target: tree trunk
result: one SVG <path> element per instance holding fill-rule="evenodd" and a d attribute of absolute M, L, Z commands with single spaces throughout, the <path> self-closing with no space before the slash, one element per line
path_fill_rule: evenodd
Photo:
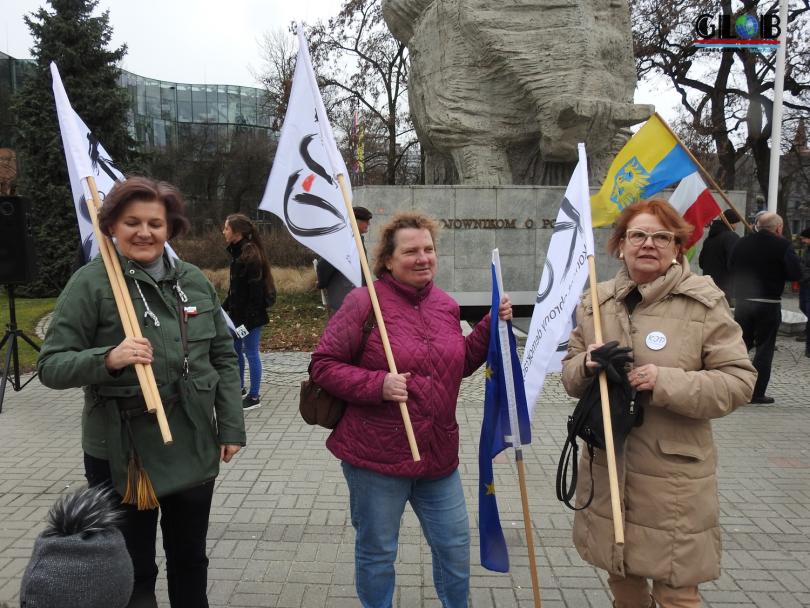
<path fill-rule="evenodd" d="M 733 53 L 724 53 L 715 80 L 714 91 L 711 96 L 711 107 L 710 120 L 712 135 L 718 155 L 719 172 L 718 181 L 725 190 L 734 189 L 736 180 L 736 151 L 733 144 L 728 135 L 726 120 L 726 92 L 729 76 L 734 59 Z"/>
<path fill-rule="evenodd" d="M 386 185 L 396 185 L 396 165 L 397 158 L 395 114 L 391 113 L 387 124 L 388 138 L 387 164 L 386 171 Z"/>

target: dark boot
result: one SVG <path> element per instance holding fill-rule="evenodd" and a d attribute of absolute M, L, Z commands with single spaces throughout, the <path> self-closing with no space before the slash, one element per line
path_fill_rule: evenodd
<path fill-rule="evenodd" d="M 126 608 L 158 608 L 154 589 L 155 587 L 154 581 L 148 581 L 144 583 L 135 583 L 132 595 Z"/>

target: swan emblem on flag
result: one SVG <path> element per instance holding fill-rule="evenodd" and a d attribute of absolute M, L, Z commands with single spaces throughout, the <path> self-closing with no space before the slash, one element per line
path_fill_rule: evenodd
<path fill-rule="evenodd" d="M 613 187 L 610 198 L 620 211 L 642 198 L 642 193 L 649 183 L 650 174 L 644 167 L 638 159 L 634 156 L 618 170 L 614 179 Z"/>
<path fill-rule="evenodd" d="M 308 134 L 302 138 L 298 149 L 304 164 L 309 171 L 302 169 L 293 172 L 288 178 L 284 196 L 284 217 L 290 232 L 302 237 L 316 237 L 335 233 L 347 226 L 345 217 L 337 207 L 324 198 L 311 191 L 319 179 L 324 181 L 331 187 L 337 189 L 337 183 L 321 164 L 315 160 L 309 150 L 309 146 L 315 138 L 317 134 Z M 326 226 L 306 227 L 300 226 L 292 221 L 289 213 L 291 201 L 324 210 L 340 221 Z"/>

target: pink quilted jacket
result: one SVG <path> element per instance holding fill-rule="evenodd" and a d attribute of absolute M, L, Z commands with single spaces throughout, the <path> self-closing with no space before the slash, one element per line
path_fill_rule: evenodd
<path fill-rule="evenodd" d="M 382 385 L 388 369 L 378 329 L 375 324 L 360 358 L 354 365 L 362 338 L 362 327 L 371 309 L 370 297 L 366 288 L 352 290 L 328 325 L 312 358 L 312 378 L 332 394 L 347 401 L 348 406 L 342 419 L 327 441 L 327 447 L 335 456 L 355 466 L 394 476 L 438 478 L 451 473 L 458 467 L 459 432 L 455 414 L 460 382 L 485 361 L 489 336 L 488 314 L 465 340 L 461 332 L 459 307 L 453 299 L 431 283 L 421 290 L 402 284 L 386 274 L 375 284 L 398 372 L 410 372 L 408 409 L 421 457 L 420 463 L 412 460 L 398 404 L 382 401 Z"/>

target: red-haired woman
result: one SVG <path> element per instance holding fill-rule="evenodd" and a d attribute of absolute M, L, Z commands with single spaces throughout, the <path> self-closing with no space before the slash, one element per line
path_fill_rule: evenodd
<path fill-rule="evenodd" d="M 710 420 L 727 415 L 750 400 L 756 375 L 748 357 L 740 328 L 732 317 L 724 294 L 709 278 L 692 274 L 683 250 L 692 228 L 666 200 L 650 199 L 627 207 L 617 221 L 607 248 L 624 263 L 615 277 L 597 286 L 605 342 L 616 340 L 633 351 L 634 365 L 627 378 L 638 394 L 635 401 L 644 408 L 643 424 L 631 430 L 623 446 L 617 446 L 617 462 L 624 517 L 625 545 L 615 545 L 605 453 L 596 449 L 592 477 L 589 471 L 590 457 L 584 452 L 579 464 L 576 505 L 582 509 L 593 487 L 593 503 L 575 514 L 573 537 L 581 558 L 609 572 L 608 582 L 617 608 L 692 607 L 701 606 L 697 585 L 720 575 L 720 530 L 716 472 L 717 460 Z M 586 294 L 577 310 L 577 328 L 572 332 L 563 368 L 563 383 L 569 395 L 580 397 L 593 380 L 599 364 L 591 359 L 591 351 L 597 348 L 590 294 Z"/>

